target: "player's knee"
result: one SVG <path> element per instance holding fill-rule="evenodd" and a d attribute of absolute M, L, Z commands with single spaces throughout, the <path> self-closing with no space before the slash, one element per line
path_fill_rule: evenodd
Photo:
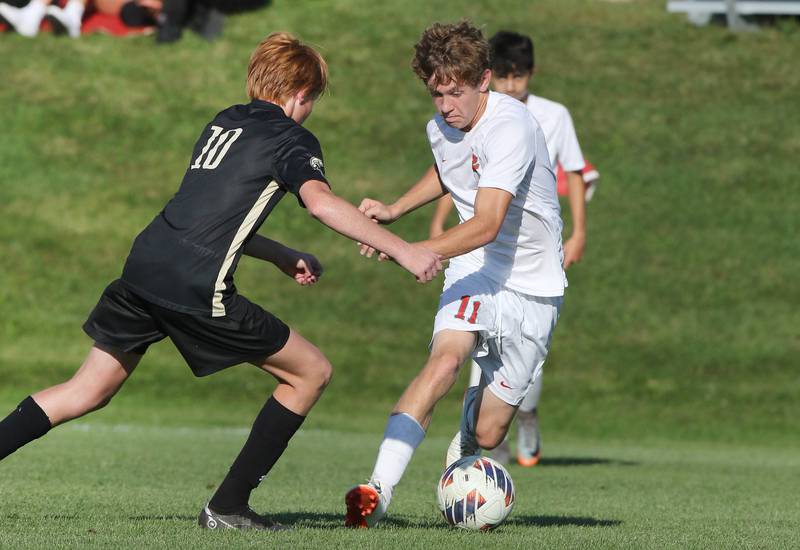
<path fill-rule="evenodd" d="M 333 367 L 327 359 L 323 357 L 323 361 L 320 365 L 319 372 L 319 380 L 321 385 L 321 389 L 323 389 L 329 385 L 332 379 L 333 373 Z"/>
<path fill-rule="evenodd" d="M 501 444 L 505 436 L 505 430 L 497 426 L 482 426 L 479 424 L 476 428 L 476 440 L 479 446 L 483 449 L 490 450 Z"/>
<path fill-rule="evenodd" d="M 98 386 L 94 384 L 85 384 L 78 380 L 72 379 L 67 383 L 70 390 L 69 394 L 74 414 L 80 415 L 103 408 L 109 403 L 116 392 L 117 387 L 110 387 Z"/>
<path fill-rule="evenodd" d="M 113 395 L 93 389 L 84 389 L 71 401 L 74 409 L 73 414 L 79 416 L 86 413 L 98 410 L 104 407 L 110 402 Z"/>
<path fill-rule="evenodd" d="M 113 395 L 108 395 L 106 396 L 99 396 L 95 399 L 94 406 L 89 410 L 95 411 L 103 408 L 111 402 Z"/>
<path fill-rule="evenodd" d="M 429 370 L 434 378 L 449 381 L 454 381 L 457 376 L 460 365 L 459 359 L 455 354 L 447 353 L 440 353 L 430 358 L 428 365 Z"/>
<path fill-rule="evenodd" d="M 331 381 L 333 373 L 333 368 L 331 364 L 321 352 L 317 352 L 309 363 L 304 378 L 307 385 L 312 391 L 319 393 L 323 391 Z"/>

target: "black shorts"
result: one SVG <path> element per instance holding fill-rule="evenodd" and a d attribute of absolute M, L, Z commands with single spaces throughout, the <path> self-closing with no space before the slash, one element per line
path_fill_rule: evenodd
<path fill-rule="evenodd" d="M 130 290 L 119 279 L 106 288 L 98 303 L 83 326 L 83 330 L 98 343 L 120 351 L 144 354 L 149 345 L 169 337 L 186 361 L 195 376 L 205 376 L 234 365 L 246 362 L 257 362 L 277 352 L 285 346 L 289 336 L 289 328 L 280 319 L 238 294 L 226 309 L 226 315 L 222 317 L 203 316 L 178 312 L 148 302 Z"/>

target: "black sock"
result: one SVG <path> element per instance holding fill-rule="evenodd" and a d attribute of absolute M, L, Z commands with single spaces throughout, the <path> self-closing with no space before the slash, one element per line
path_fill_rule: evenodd
<path fill-rule="evenodd" d="M 247 506 L 251 491 L 256 488 L 277 461 L 287 446 L 290 439 L 301 425 L 305 418 L 289 410 L 272 397 L 270 397 L 256 418 L 247 441 L 226 476 L 209 503 L 213 510 L 222 514 L 237 512 Z"/>
<path fill-rule="evenodd" d="M 16 409 L 0 422 L 0 461 L 28 443 L 46 434 L 51 429 L 51 423 L 48 417 L 30 395 L 20 403 Z"/>

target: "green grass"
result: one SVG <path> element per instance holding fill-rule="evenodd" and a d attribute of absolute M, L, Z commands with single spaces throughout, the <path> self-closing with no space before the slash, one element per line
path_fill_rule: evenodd
<path fill-rule="evenodd" d="M 342 546 L 415 546 L 430 536 L 431 545 L 536 543 L 545 547 L 798 546 L 789 529 L 800 521 L 788 468 L 797 461 L 796 423 L 800 384 L 797 374 L 800 249 L 796 176 L 800 153 L 797 57 L 800 29 L 794 22 L 738 36 L 718 27 L 698 29 L 666 13 L 662 2 L 534 1 L 503 0 L 375 3 L 362 0 L 295 2 L 277 1 L 265 11 L 229 19 L 223 39 L 210 45 L 190 35 L 173 47 L 157 47 L 150 38 L 116 39 L 96 35 L 76 41 L 1 35 L 0 154 L 0 416 L 30 392 L 70 376 L 91 344 L 79 328 L 106 284 L 118 275 L 133 237 L 175 192 L 200 128 L 219 110 L 243 99 L 246 59 L 259 38 L 274 30 L 289 30 L 319 46 L 331 64 L 331 93 L 318 104 L 308 124 L 321 140 L 333 188 L 354 203 L 366 195 L 390 200 L 407 188 L 431 161 L 423 127 L 432 110 L 429 98 L 408 67 L 413 44 L 428 23 L 468 15 L 490 34 L 504 27 L 532 33 L 537 43 L 536 93 L 562 102 L 571 109 L 584 151 L 602 172 L 603 182 L 588 210 L 589 243 L 584 261 L 569 270 L 570 285 L 546 370 L 542 415 L 547 453 L 637 462 L 541 468 L 520 486 L 519 522 L 480 540 L 437 529 L 430 492 L 443 442 L 457 423 L 459 390 L 441 404 L 396 513 L 417 529 L 395 524 L 381 535 L 332 532 L 343 486 L 368 475 L 386 413 L 425 358 L 439 283 L 422 287 L 395 266 L 363 261 L 350 243 L 314 222 L 288 198 L 270 218 L 261 233 L 317 254 L 328 269 L 322 282 L 311 290 L 297 287 L 270 267 L 245 259 L 237 272 L 238 288 L 319 345 L 335 365 L 335 379 L 268 485 L 285 496 L 258 503 L 275 512 L 309 512 L 297 539 Z M 163 537 L 163 545 L 222 545 L 198 539 L 188 519 L 225 469 L 240 434 L 188 442 L 159 428 L 246 427 L 273 386 L 253 368 L 241 367 L 196 382 L 170 343 L 156 344 L 111 406 L 87 419 L 104 437 L 65 428 L 1 465 L 1 546 L 84 545 L 91 539 L 105 546 L 138 546 Z M 429 212 L 421 211 L 392 227 L 408 239 L 424 239 Z M 622 522 L 593 526 L 551 523 L 560 516 Z M 320 479 L 316 489 L 294 485 L 289 470 Z M 102 429 L 121 424 L 133 426 L 130 435 Z M 260 544 L 259 539 L 233 535 L 234 544 Z M 320 455 L 329 459 L 331 472 L 320 467 Z"/>
<path fill-rule="evenodd" d="M 105 285 L 118 275 L 132 239 L 175 191 L 200 127 L 219 109 L 242 100 L 246 58 L 259 38 L 273 29 L 287 29 L 318 45 L 331 62 L 331 94 L 320 102 L 308 124 L 322 141 L 333 188 L 354 202 L 367 195 L 390 200 L 410 185 L 431 160 L 422 127 L 432 110 L 428 96 L 407 66 L 419 30 L 432 21 L 468 14 L 490 33 L 505 26 L 532 32 L 537 42 L 536 91 L 570 106 L 586 153 L 600 167 L 604 183 L 589 209 L 589 243 L 584 262 L 569 271 L 571 284 L 547 368 L 546 401 L 552 429 L 578 435 L 790 442 L 800 384 L 792 369 L 800 347 L 794 306 L 800 301 L 794 275 L 799 270 L 798 201 L 792 201 L 800 119 L 794 91 L 800 86 L 800 73 L 783 69 L 794 65 L 800 34 L 792 24 L 736 36 L 719 27 L 697 29 L 651 2 L 457 2 L 380 4 L 353 0 L 300 7 L 280 1 L 264 12 L 231 19 L 224 38 L 211 46 L 191 35 L 174 47 L 158 47 L 148 38 L 121 40 L 98 36 L 76 41 L 3 35 L 4 81 L 0 136 L 0 256 L 7 267 L 0 272 L 0 361 L 5 375 L 0 397 L 11 404 L 24 392 L 70 375 L 89 346 L 79 327 Z M 382 415 L 424 358 L 439 284 L 420 287 L 396 267 L 360 261 L 350 243 L 317 225 L 289 199 L 278 208 L 261 232 L 318 254 L 328 268 L 321 286 L 298 289 L 268 266 L 245 260 L 237 273 L 240 291 L 272 310 L 321 347 L 337 367 L 336 380 L 318 414 L 336 423 L 364 386 L 375 393 L 367 414 Z M 148 414 L 152 398 L 168 395 L 196 399 L 261 399 L 266 389 L 255 373 L 230 373 L 191 386 L 178 356 L 166 345 L 156 346 L 126 390 L 140 397 Z M 428 215 L 424 210 L 395 226 L 408 239 L 424 238 Z M 442 410 L 455 411 L 456 396 Z"/>
<path fill-rule="evenodd" d="M 632 442 L 556 438 L 547 444 L 545 461 L 532 470 L 510 467 L 517 490 L 517 503 L 506 524 L 486 535 L 448 529 L 435 507 L 435 485 L 448 439 L 434 436 L 423 443 L 396 493 L 390 516 L 380 528 L 355 532 L 342 527 L 343 495 L 349 485 L 361 479 L 372 465 L 372 450 L 379 441 L 378 435 L 313 429 L 301 430 L 283 459 L 253 496 L 253 506 L 296 528 L 287 534 L 203 532 L 195 524 L 197 514 L 246 436 L 246 430 L 193 427 L 160 428 L 125 425 L 111 426 L 83 422 L 62 428 L 3 463 L 0 548 L 138 547 L 203 548 L 263 546 L 282 548 L 577 548 L 792 548 L 800 544 L 796 523 L 799 503 L 785 488 L 793 483 L 800 460 L 797 452 L 734 445 L 690 444 L 645 447 Z"/>

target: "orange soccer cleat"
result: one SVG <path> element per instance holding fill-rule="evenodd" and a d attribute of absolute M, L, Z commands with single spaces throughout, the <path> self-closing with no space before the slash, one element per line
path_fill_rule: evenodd
<path fill-rule="evenodd" d="M 375 526 L 385 514 L 388 505 L 388 501 L 385 496 L 378 482 L 371 481 L 366 484 L 361 484 L 354 487 L 345 495 L 345 502 L 347 510 L 345 520 L 345 526 L 353 528 L 366 528 Z"/>

